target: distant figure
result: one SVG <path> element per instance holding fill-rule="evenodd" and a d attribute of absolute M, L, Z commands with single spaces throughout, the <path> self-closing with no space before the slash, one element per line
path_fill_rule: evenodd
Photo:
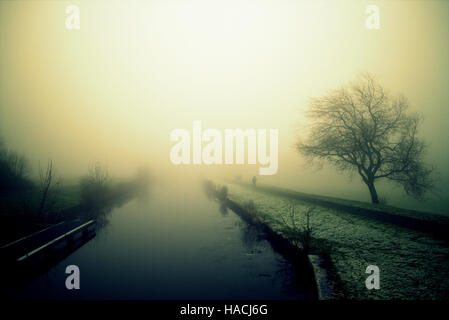
<path fill-rule="evenodd" d="M 253 176 L 252 181 L 253 185 L 256 186 L 257 179 L 256 176 Z"/>

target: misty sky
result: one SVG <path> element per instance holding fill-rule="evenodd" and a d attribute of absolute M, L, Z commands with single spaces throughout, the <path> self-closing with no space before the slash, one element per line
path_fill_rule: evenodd
<path fill-rule="evenodd" d="M 306 166 L 293 147 L 304 123 L 308 98 L 319 96 L 354 79 L 358 72 L 371 71 L 390 92 L 407 96 L 412 110 L 421 112 L 425 119 L 419 135 L 429 144 L 427 161 L 440 172 L 440 197 L 426 203 L 410 200 L 392 185 L 379 184 L 377 192 L 391 203 L 447 213 L 449 194 L 449 130 L 447 125 L 449 118 L 449 1 L 238 1 L 234 0 L 220 1 L 137 1 L 0 1 L 0 134 L 7 146 L 26 154 L 35 168 L 38 162 L 52 158 L 60 174 L 66 177 L 74 177 L 84 173 L 92 161 L 106 162 L 112 173 L 130 174 L 143 162 L 160 174 L 193 172 L 205 175 L 221 172 L 231 177 L 239 173 L 249 177 L 257 173 L 259 166 L 174 167 L 169 160 L 170 132 L 177 127 L 191 130 L 193 120 L 201 120 L 205 128 L 279 128 L 279 169 L 277 175 L 259 178 L 264 182 L 297 188 L 302 191 L 369 201 L 369 192 L 356 175 L 352 180 L 327 168 L 319 171 Z M 66 30 L 66 6 L 73 3 L 80 7 L 81 30 Z M 377 4 L 380 9 L 380 30 L 368 30 L 365 26 L 367 4 Z"/>

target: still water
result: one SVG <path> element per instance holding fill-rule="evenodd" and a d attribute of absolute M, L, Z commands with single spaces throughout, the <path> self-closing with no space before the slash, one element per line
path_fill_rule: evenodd
<path fill-rule="evenodd" d="M 98 231 L 98 235 L 25 288 L 9 293 L 10 298 L 49 299 L 314 299 L 313 295 L 303 284 L 305 279 L 280 255 L 274 251 L 259 231 L 243 222 L 233 211 L 220 209 L 216 202 L 207 199 L 200 187 L 187 187 L 180 183 L 175 185 L 155 186 L 147 200 L 134 200 L 109 212 L 107 225 Z M 67 290 L 65 286 L 65 268 L 73 264 L 80 268 L 80 290 Z"/>

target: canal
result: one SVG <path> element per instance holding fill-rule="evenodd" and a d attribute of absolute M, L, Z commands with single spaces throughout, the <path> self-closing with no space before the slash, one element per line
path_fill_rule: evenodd
<path fill-rule="evenodd" d="M 307 283 L 311 283 L 297 269 L 273 249 L 260 231 L 242 221 L 233 211 L 220 209 L 217 203 L 206 198 L 198 182 L 197 187 L 186 186 L 182 182 L 168 185 L 153 186 L 148 199 L 136 199 L 108 213 L 108 223 L 97 232 L 97 236 L 24 288 L 12 290 L 5 294 L 10 298 L 43 299 L 302 299 L 315 299 L 315 295 Z M 80 270 L 80 290 L 67 290 L 65 286 L 66 277 L 65 270 L 68 265 L 77 265 Z"/>

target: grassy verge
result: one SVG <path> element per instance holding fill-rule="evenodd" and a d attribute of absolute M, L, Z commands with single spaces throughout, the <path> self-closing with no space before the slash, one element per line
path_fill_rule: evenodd
<path fill-rule="evenodd" d="M 311 229 L 310 240 L 310 253 L 328 254 L 333 264 L 337 278 L 342 281 L 337 287 L 342 289 L 338 293 L 339 297 L 350 299 L 449 299 L 449 247 L 447 242 L 434 239 L 425 234 L 338 210 L 315 206 L 315 210 L 308 216 Z M 294 223 L 300 229 L 306 226 L 306 217 L 310 204 L 300 200 L 258 192 L 256 188 L 250 188 L 234 184 L 226 184 L 228 188 L 228 198 L 243 206 L 253 206 L 258 215 L 274 230 L 295 241 L 299 236 L 292 235 L 292 207 L 295 213 L 293 217 Z M 377 290 L 366 290 L 365 281 L 368 276 L 365 272 L 367 265 L 376 265 L 380 268 L 381 288 Z"/>
<path fill-rule="evenodd" d="M 149 186 L 149 177 L 144 171 L 132 178 L 127 180 L 110 181 L 106 179 L 101 180 L 94 176 L 85 176 L 78 185 L 58 185 L 51 193 L 51 203 L 47 206 L 45 211 L 38 211 L 42 200 L 42 192 L 37 188 L 30 188 L 22 192 L 9 193 L 0 197 L 0 245 L 5 244 L 42 229 L 52 224 L 67 220 L 71 220 L 79 218 L 92 219 L 97 219 L 97 228 L 107 225 L 107 215 L 114 208 L 122 205 L 132 198 L 145 194 Z"/>
<path fill-rule="evenodd" d="M 19 216 L 25 216 L 32 218 L 33 214 L 41 199 L 41 192 L 37 189 L 33 189 L 28 192 L 23 194 L 16 193 L 3 196 L 0 200 L 0 209 L 1 207 L 0 216 L 6 216 L 10 215 Z M 75 185 L 63 185 L 58 187 L 56 199 L 51 209 L 53 211 L 60 211 L 74 206 L 78 204 L 80 200 L 80 195 L 79 186 Z M 40 220 L 36 216 L 34 220 Z"/>
<path fill-rule="evenodd" d="M 77 185 L 65 185 L 61 186 L 60 191 L 58 197 L 58 201 L 56 202 L 54 210 L 59 211 L 67 209 L 75 206 L 79 204 L 80 200 L 80 193 L 79 186 Z"/>
<path fill-rule="evenodd" d="M 264 185 L 259 188 L 266 191 L 271 192 L 281 191 L 292 196 L 297 196 L 310 199 L 314 199 L 336 204 L 357 208 L 366 209 L 376 211 L 407 217 L 444 224 L 449 224 L 449 216 L 447 216 L 440 214 L 413 210 L 396 207 L 383 204 L 375 204 L 371 203 L 345 199 L 317 195 L 305 193 L 299 191 L 278 187 Z M 251 187 L 253 185 L 240 183 L 243 186 Z"/>
<path fill-rule="evenodd" d="M 52 223 L 42 217 L 36 216 L 35 209 L 39 202 L 41 194 L 36 189 L 24 195 L 20 194 L 9 194 L 0 198 L 0 245 L 5 244 L 42 229 Z M 64 185 L 59 187 L 57 200 L 54 205 L 53 210 L 59 212 L 78 205 L 80 200 L 79 193 L 79 187 L 75 185 Z"/>

